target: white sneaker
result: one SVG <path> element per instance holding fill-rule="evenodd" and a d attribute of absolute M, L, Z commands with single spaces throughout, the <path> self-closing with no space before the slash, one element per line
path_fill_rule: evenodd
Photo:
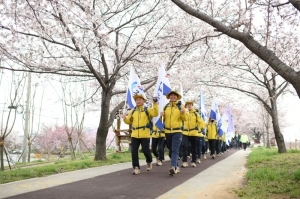
<path fill-rule="evenodd" d="M 147 171 L 153 170 L 152 169 L 152 163 L 147 163 Z"/>
<path fill-rule="evenodd" d="M 138 167 L 135 167 L 132 173 L 133 175 L 137 175 L 140 174 L 140 169 L 139 171 Z"/>
<path fill-rule="evenodd" d="M 192 167 L 196 167 L 196 163 L 192 162 L 191 165 Z"/>
<path fill-rule="evenodd" d="M 162 161 L 158 160 L 157 162 L 157 166 L 162 166 Z"/>
<path fill-rule="evenodd" d="M 200 165 L 201 161 L 200 158 L 197 158 L 196 163 L 199 163 Z"/>
<path fill-rule="evenodd" d="M 188 167 L 188 163 L 187 162 L 183 162 L 182 167 L 184 168 Z"/>
<path fill-rule="evenodd" d="M 172 166 L 169 170 L 169 175 L 172 176 L 176 173 L 174 166 L 173 168 Z"/>

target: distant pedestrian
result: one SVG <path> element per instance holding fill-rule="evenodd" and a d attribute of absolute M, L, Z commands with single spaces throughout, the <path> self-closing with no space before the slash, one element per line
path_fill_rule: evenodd
<path fill-rule="evenodd" d="M 240 140 L 241 136 L 236 130 L 235 135 L 233 139 L 235 140 L 236 145 L 235 146 L 236 150 L 239 150 L 241 146 L 240 144 Z"/>
<path fill-rule="evenodd" d="M 131 141 L 131 153 L 133 170 L 133 174 L 136 175 L 140 174 L 139 153 L 139 148 L 141 144 L 142 150 L 146 158 L 147 166 L 147 171 L 152 170 L 152 157 L 149 144 L 150 136 L 150 124 L 152 117 L 158 116 L 158 107 L 157 100 L 153 100 L 153 108 L 148 108 L 144 106 L 146 99 L 143 95 L 137 94 L 133 96 L 136 103 L 136 107 L 129 112 L 127 116 L 123 113 L 122 117 L 125 123 L 132 126 Z"/>
<path fill-rule="evenodd" d="M 248 134 L 247 136 L 245 132 L 243 132 L 243 134 L 241 136 L 240 140 L 242 144 L 244 150 L 246 150 L 247 146 L 249 142 Z"/>

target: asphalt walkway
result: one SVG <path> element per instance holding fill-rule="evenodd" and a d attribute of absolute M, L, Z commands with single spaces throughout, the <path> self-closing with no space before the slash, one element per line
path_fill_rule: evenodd
<path fill-rule="evenodd" d="M 250 152 L 250 148 L 245 151 L 241 150 L 237 151 L 233 149 L 214 160 L 211 159 L 203 160 L 201 164 L 197 164 L 196 168 L 189 167 L 187 168 L 181 168 L 181 172 L 172 177 L 167 174 L 170 166 L 170 162 L 166 161 L 163 166 L 155 166 L 153 163 L 153 170 L 147 173 L 145 163 L 141 168 L 141 175 L 132 175 L 131 163 L 124 163 L 113 165 L 87 169 L 64 173 L 43 177 L 9 183 L 0 185 L 0 198 L 19 199 L 27 198 L 34 199 L 77 199 L 87 198 L 91 199 L 96 198 L 124 199 L 128 198 L 133 199 L 151 199 L 155 198 L 164 199 L 189 199 L 198 198 L 203 190 L 212 185 L 218 180 L 226 178 L 235 172 L 243 173 L 245 169 L 246 158 Z"/>

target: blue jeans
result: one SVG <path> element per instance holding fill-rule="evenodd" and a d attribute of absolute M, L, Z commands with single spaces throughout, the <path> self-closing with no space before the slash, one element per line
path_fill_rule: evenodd
<path fill-rule="evenodd" d="M 169 147 L 169 156 L 171 160 L 171 167 L 178 167 L 178 164 L 179 150 L 182 140 L 182 133 L 166 133 L 166 138 L 167 144 Z"/>

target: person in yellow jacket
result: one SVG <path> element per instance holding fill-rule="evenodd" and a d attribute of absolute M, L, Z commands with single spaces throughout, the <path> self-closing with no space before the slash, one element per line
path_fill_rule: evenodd
<path fill-rule="evenodd" d="M 157 166 L 161 166 L 164 159 L 164 147 L 165 137 L 165 133 L 159 129 L 154 125 L 153 124 L 152 138 L 152 142 L 151 146 L 152 152 L 156 158 L 157 163 L 156 161 Z"/>
<path fill-rule="evenodd" d="M 188 153 L 189 141 L 191 145 L 191 150 L 192 156 L 191 165 L 192 167 L 196 167 L 197 149 L 198 132 L 198 129 L 204 129 L 205 127 L 205 123 L 198 113 L 193 107 L 193 101 L 188 101 L 185 103 L 185 107 L 187 110 L 187 119 L 184 123 L 183 133 L 182 138 L 182 143 L 183 155 L 182 160 L 183 162 L 182 167 L 188 167 L 187 158 L 189 151 Z"/>
<path fill-rule="evenodd" d="M 249 141 L 248 135 L 244 132 L 243 132 L 241 136 L 240 141 L 242 144 L 243 149 L 246 150 L 247 145 Z"/>
<path fill-rule="evenodd" d="M 134 169 L 133 174 L 136 175 L 140 173 L 140 167 L 139 162 L 138 151 L 141 144 L 142 150 L 146 159 L 147 165 L 147 171 L 150 171 L 152 168 L 152 157 L 149 145 L 150 133 L 150 127 L 149 125 L 151 121 L 152 117 L 158 116 L 158 105 L 157 100 L 153 100 L 153 108 L 144 107 L 144 102 L 145 104 L 146 99 L 143 95 L 139 94 L 135 94 L 133 97 L 136 103 L 136 107 L 129 112 L 127 116 L 124 113 L 122 117 L 125 123 L 132 126 L 131 141 L 131 149 L 132 165 Z"/>
<path fill-rule="evenodd" d="M 210 118 L 208 123 L 207 126 L 207 137 L 209 146 L 210 154 L 212 159 L 215 159 L 216 145 L 216 141 L 218 137 L 217 130 L 216 121 L 214 119 Z"/>
<path fill-rule="evenodd" d="M 165 106 L 163 111 L 160 114 L 163 120 L 162 120 L 164 124 L 164 130 L 166 138 L 168 149 L 169 147 L 169 156 L 171 160 L 171 167 L 169 170 L 169 175 L 173 176 L 175 173 L 179 173 L 180 171 L 178 165 L 179 149 L 181 144 L 182 138 L 182 129 L 183 121 L 187 121 L 187 115 L 184 108 L 179 100 L 181 99 L 181 95 L 176 91 L 170 91 L 166 96 L 167 99 L 169 99 L 169 103 Z"/>

